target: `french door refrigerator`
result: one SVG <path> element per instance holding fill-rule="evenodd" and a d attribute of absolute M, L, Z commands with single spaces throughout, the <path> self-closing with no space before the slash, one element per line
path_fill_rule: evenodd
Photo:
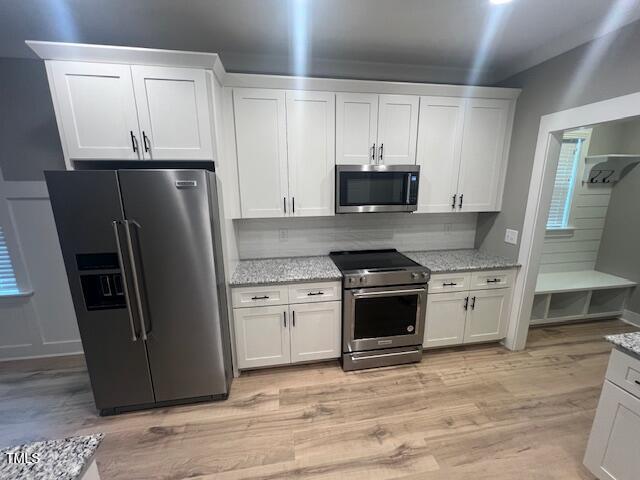
<path fill-rule="evenodd" d="M 45 174 L 96 405 L 102 415 L 135 409 L 227 397 L 232 376 L 219 210 L 215 173 L 207 170 L 185 169 L 118 169 L 110 170 L 49 171 Z"/>

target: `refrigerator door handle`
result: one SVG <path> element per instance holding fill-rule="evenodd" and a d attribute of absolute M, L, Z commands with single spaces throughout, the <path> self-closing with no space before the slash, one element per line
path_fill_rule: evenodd
<path fill-rule="evenodd" d="M 129 293 L 129 288 L 125 266 L 123 259 L 122 249 L 119 231 L 119 226 L 121 222 L 116 220 L 112 222 L 112 224 L 116 241 L 118 261 L 120 267 L 124 293 L 132 336 L 132 342 L 137 342 L 138 338 L 136 333 L 134 320 L 132 310 L 131 311 L 132 306 Z"/>
<path fill-rule="evenodd" d="M 124 219 L 123 223 L 125 228 L 127 247 L 132 273 L 133 283 L 136 299 L 137 309 L 140 321 L 141 335 L 142 340 L 147 340 L 147 331 L 144 316 L 144 310 L 142 304 L 142 300 L 136 263 L 134 255 L 132 239 L 131 235 L 130 222 Z"/>

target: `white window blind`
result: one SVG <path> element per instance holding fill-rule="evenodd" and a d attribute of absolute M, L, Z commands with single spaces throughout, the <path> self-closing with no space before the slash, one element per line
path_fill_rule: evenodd
<path fill-rule="evenodd" d="M 565 138 L 562 143 L 557 171 L 556 173 L 552 198 L 547 224 L 547 229 L 556 229 L 567 228 L 571 206 L 571 201 L 573 194 L 580 151 L 582 143 L 582 139 L 569 139 Z"/>
<path fill-rule="evenodd" d="M 0 296 L 5 295 L 15 294 L 19 293 L 12 262 L 9 253 L 3 229 L 0 226 Z"/>

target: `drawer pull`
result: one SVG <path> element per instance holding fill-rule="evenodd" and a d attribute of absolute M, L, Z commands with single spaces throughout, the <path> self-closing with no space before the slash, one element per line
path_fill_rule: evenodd
<path fill-rule="evenodd" d="M 306 295 L 311 296 L 324 295 L 324 292 L 320 291 L 316 292 L 310 292 Z"/>
<path fill-rule="evenodd" d="M 265 295 L 263 296 L 254 296 L 250 299 L 255 300 L 260 300 L 269 299 L 270 297 Z"/>
<path fill-rule="evenodd" d="M 500 279 L 499 278 L 495 278 L 493 279 L 487 279 L 486 282 L 489 283 L 500 283 Z"/>
<path fill-rule="evenodd" d="M 457 283 L 453 282 L 448 282 L 450 283 L 443 283 L 442 285 L 443 287 L 452 286 L 457 286 Z"/>
<path fill-rule="evenodd" d="M 638 385 L 640 385 L 640 380 L 634 380 L 634 382 Z"/>

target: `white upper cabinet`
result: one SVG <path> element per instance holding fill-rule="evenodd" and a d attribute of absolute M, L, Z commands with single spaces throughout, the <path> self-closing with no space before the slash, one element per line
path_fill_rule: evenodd
<path fill-rule="evenodd" d="M 68 157 L 74 159 L 142 159 L 142 145 L 129 65 L 77 62 L 52 62 L 50 66 L 50 81 L 55 89 L 58 122 Z"/>
<path fill-rule="evenodd" d="M 417 153 L 417 164 L 421 166 L 418 202 L 418 213 L 431 213 L 450 212 L 454 211 L 454 195 L 457 194 L 465 103 L 465 99 L 450 97 L 420 97 L 420 118 L 418 130 Z"/>
<path fill-rule="evenodd" d="M 362 93 L 336 93 L 336 164 L 368 164 L 376 162 L 378 122 L 378 95 Z"/>
<path fill-rule="evenodd" d="M 337 93 L 336 98 L 336 164 L 415 164 L 418 121 L 419 97 L 410 95 L 382 95 L 363 93 Z"/>
<path fill-rule="evenodd" d="M 181 160 L 213 160 L 211 123 L 205 71 L 201 69 L 177 68 L 82 62 L 50 61 L 48 65 L 50 80 L 54 88 L 54 102 L 66 154 L 69 160 L 91 159 L 130 160 L 134 159 Z"/>
<path fill-rule="evenodd" d="M 208 98 L 205 71 L 201 69 L 176 68 L 149 66 L 131 66 L 135 94 L 139 115 L 139 120 L 145 157 L 158 160 L 170 160 L 181 159 L 204 160 L 213 158 Z"/>
<path fill-rule="evenodd" d="M 326 216 L 334 214 L 334 206 L 335 104 L 335 94 L 331 92 L 286 91 L 287 137 L 290 214 L 294 216 Z"/>
<path fill-rule="evenodd" d="M 504 157 L 505 141 L 510 103 L 508 100 L 488 99 L 468 99 L 465 113 L 464 128 L 461 155 L 461 163 L 458 194 L 464 195 L 461 210 L 471 212 L 499 210 L 499 204 L 500 190 L 504 176 Z"/>
<path fill-rule="evenodd" d="M 496 99 L 465 99 L 457 97 L 421 97 L 420 117 L 418 131 L 418 142 L 417 162 L 421 167 L 418 211 L 431 213 L 460 211 L 469 212 L 495 211 L 500 209 L 501 193 L 506 166 L 505 159 L 505 148 L 508 132 L 511 101 Z"/>
<path fill-rule="evenodd" d="M 286 118 L 285 92 L 281 90 L 237 88 L 233 92 L 233 97 L 241 210 L 243 218 L 276 217 L 287 216 L 290 209 L 288 196 Z"/>
<path fill-rule="evenodd" d="M 400 164 L 416 164 L 416 143 L 418 123 L 419 97 L 410 95 L 379 95 L 379 102 L 377 163 L 389 165 Z"/>

